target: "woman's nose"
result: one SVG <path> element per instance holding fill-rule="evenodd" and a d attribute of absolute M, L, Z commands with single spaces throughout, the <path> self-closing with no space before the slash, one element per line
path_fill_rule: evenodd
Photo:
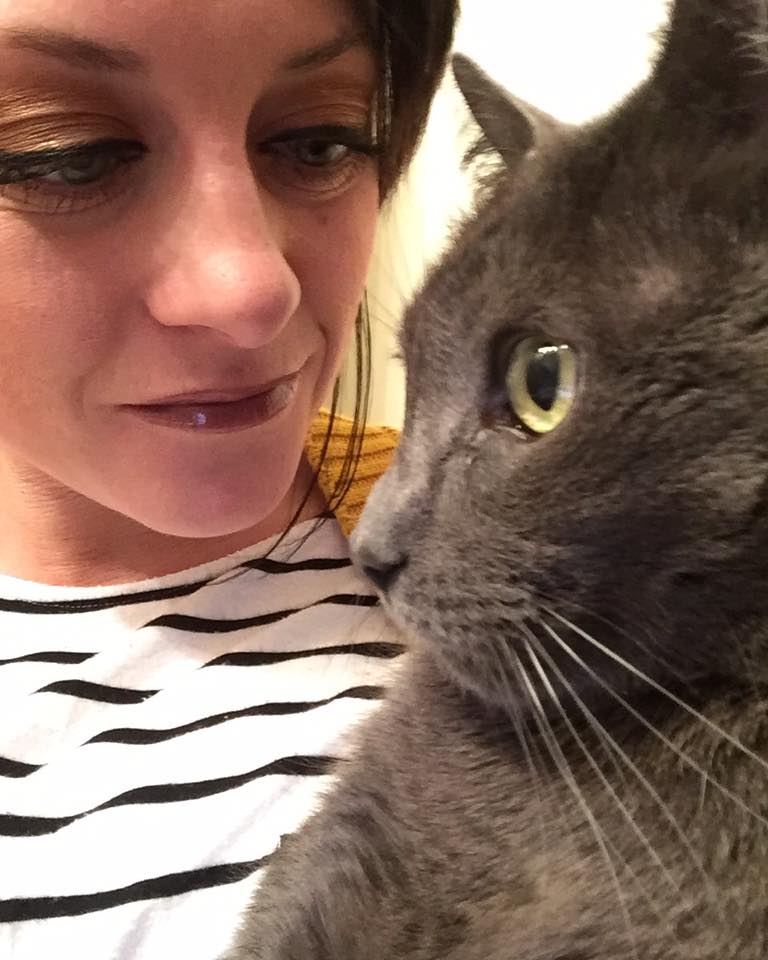
<path fill-rule="evenodd" d="M 301 298 L 300 282 L 286 259 L 280 221 L 276 210 L 265 203 L 253 178 L 234 174 L 230 169 L 187 192 L 162 225 L 162 238 L 156 248 L 158 258 L 154 263 L 154 275 L 145 296 L 146 307 L 157 322 L 169 326 L 199 326 L 215 329 L 239 347 L 256 348 L 274 340 L 297 309 Z"/>

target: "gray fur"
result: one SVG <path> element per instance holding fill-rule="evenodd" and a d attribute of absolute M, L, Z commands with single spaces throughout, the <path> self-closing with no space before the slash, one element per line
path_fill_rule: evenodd
<path fill-rule="evenodd" d="M 464 230 L 407 315 L 403 337 L 409 376 L 405 430 L 395 463 L 374 493 L 354 542 L 358 563 L 378 573 L 391 567 L 385 607 L 416 644 L 407 670 L 380 712 L 363 728 L 358 749 L 323 811 L 277 857 L 246 919 L 232 960 L 764 960 L 768 953 L 768 305 L 768 0 L 677 0 L 653 78 L 603 121 L 559 133 L 556 147 L 543 152 L 526 149 L 513 177 L 502 172 L 487 203 Z M 579 390 L 571 415 L 552 434 L 530 441 L 514 427 L 501 385 L 510 343 L 533 332 L 570 345 L 580 360 Z M 519 108 L 509 104 L 509 126 L 519 128 Z M 504 103 L 490 88 L 481 100 Z"/>

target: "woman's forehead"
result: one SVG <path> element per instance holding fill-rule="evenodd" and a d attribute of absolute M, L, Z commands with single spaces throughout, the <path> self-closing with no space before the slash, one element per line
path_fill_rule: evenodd
<path fill-rule="evenodd" d="M 138 72 L 173 57 L 185 58 L 188 67 L 204 63 L 225 52 L 254 57 L 271 66 L 288 69 L 300 69 L 337 56 L 361 37 L 350 4 L 332 0 L 169 0 L 71 0 L 64 6 L 56 0 L 0 0 L 0 50 L 36 52 L 81 68 Z"/>

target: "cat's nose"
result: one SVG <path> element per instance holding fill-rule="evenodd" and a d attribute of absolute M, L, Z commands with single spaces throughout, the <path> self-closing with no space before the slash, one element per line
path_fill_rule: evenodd
<path fill-rule="evenodd" d="M 392 587 L 400 574 L 404 570 L 408 563 L 407 555 L 390 556 L 386 558 L 377 555 L 370 549 L 363 547 L 357 551 L 356 560 L 366 577 L 371 580 L 380 591 L 385 592 Z"/>

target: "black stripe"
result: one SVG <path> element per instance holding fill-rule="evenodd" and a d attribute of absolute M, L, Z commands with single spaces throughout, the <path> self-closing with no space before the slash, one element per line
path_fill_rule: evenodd
<path fill-rule="evenodd" d="M 0 757 L 0 776 L 12 778 L 23 778 L 41 769 L 41 765 L 34 765 L 17 761 L 2 757 Z"/>
<path fill-rule="evenodd" d="M 44 615 L 73 614 L 100 611 L 117 607 L 150 602 L 154 602 L 191 595 L 209 583 L 208 579 L 200 582 L 161 589 L 97 598 L 83 598 L 66 601 L 35 601 L 0 598 L 0 612 L 26 613 Z"/>
<path fill-rule="evenodd" d="M 62 652 L 40 652 L 9 659 L 0 659 L 0 666 L 18 663 L 29 662 L 39 662 L 59 664 L 80 664 L 95 656 L 95 653 Z"/>
<path fill-rule="evenodd" d="M 132 903 L 176 896 L 217 886 L 240 882 L 265 865 L 270 856 L 247 862 L 219 865 L 167 875 L 138 882 L 117 889 L 91 894 L 11 899 L 0 901 L 0 923 L 15 922 L 79 916 Z"/>
<path fill-rule="evenodd" d="M 116 704 L 138 704 L 148 699 L 160 691 L 152 690 L 138 690 L 114 687 L 81 680 L 56 681 L 35 692 L 40 693 L 46 692 L 62 694 L 93 701 Z"/>
<path fill-rule="evenodd" d="M 269 703 L 211 716 L 173 728 L 161 730 L 138 728 L 121 728 L 106 731 L 88 740 L 84 745 L 94 743 L 116 743 L 128 745 L 151 745 L 164 742 L 195 731 L 212 727 L 239 718 L 253 716 L 280 716 L 298 714 L 317 709 L 342 699 L 377 700 L 384 696 L 384 688 L 377 686 L 359 686 L 344 691 L 330 698 L 313 702 L 303 702 Z"/>
<path fill-rule="evenodd" d="M 327 597 L 301 608 L 283 610 L 253 617 L 234 620 L 217 620 L 177 614 L 164 615 L 147 623 L 145 627 L 165 627 L 190 632 L 216 634 L 231 632 L 271 624 L 287 618 L 297 613 L 325 604 L 335 604 L 349 606 L 374 607 L 379 603 L 378 597 L 370 595 L 340 594 Z"/>
<path fill-rule="evenodd" d="M 80 814 L 61 818 L 35 817 L 6 814 L 0 815 L 0 836 L 41 836 L 51 834 L 91 814 L 113 808 L 137 804 L 164 804 L 205 798 L 241 787 L 259 778 L 272 775 L 301 776 L 321 776 L 329 773 L 338 760 L 327 756 L 294 756 L 279 759 L 253 771 L 235 776 L 190 783 L 151 785 L 130 790 Z"/>
<path fill-rule="evenodd" d="M 204 667 L 225 665 L 232 666 L 261 666 L 318 656 L 351 654 L 383 659 L 393 659 L 402 654 L 406 649 L 404 645 L 395 643 L 378 642 L 372 643 L 349 644 L 293 651 L 265 652 L 256 651 L 250 652 L 235 652 L 223 655 L 205 664 Z"/>
<path fill-rule="evenodd" d="M 0 612 L 8 612 L 43 615 L 75 614 L 107 610 L 122 606 L 156 602 L 192 595 L 225 575 L 220 574 L 215 577 L 177 586 L 96 598 L 81 598 L 65 601 L 44 601 L 24 600 L 0 597 Z M 335 569 L 350 565 L 351 561 L 331 559 L 326 560 L 318 559 L 283 565 L 294 570 L 307 569 Z M 270 569 L 270 562 L 283 566 L 276 561 L 255 559 L 236 565 L 230 573 L 245 568 L 262 569 L 266 572 L 287 572 L 282 569 Z"/>
<path fill-rule="evenodd" d="M 257 558 L 242 564 L 241 566 L 271 574 L 279 574 L 306 571 L 320 571 L 341 569 L 352 566 L 351 558 L 316 558 L 293 562 L 286 562 L 278 561 L 267 558 Z"/>

